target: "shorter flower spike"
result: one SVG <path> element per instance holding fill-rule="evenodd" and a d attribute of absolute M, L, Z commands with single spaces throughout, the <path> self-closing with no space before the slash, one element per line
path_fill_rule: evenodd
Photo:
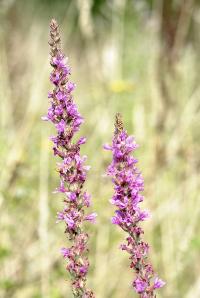
<path fill-rule="evenodd" d="M 149 218 L 149 212 L 141 209 L 140 204 L 144 199 L 141 193 L 143 192 L 144 186 L 143 178 L 140 172 L 136 166 L 137 160 L 130 154 L 136 150 L 138 146 L 133 137 L 128 135 L 124 129 L 121 115 L 118 112 L 115 119 L 115 130 L 112 145 L 105 145 L 104 149 L 112 151 L 113 159 L 107 170 L 107 174 L 112 177 L 115 191 L 110 203 L 116 206 L 115 214 L 112 218 L 112 223 L 119 226 L 127 235 L 125 243 L 121 244 L 121 249 L 125 251 L 129 254 L 129 258 L 131 262 L 130 267 L 135 271 L 135 277 L 132 283 L 134 289 L 140 298 L 156 298 L 154 291 L 155 290 L 164 286 L 165 282 L 158 278 L 148 260 L 149 245 L 143 241 L 142 236 L 144 232 L 140 225 L 141 222 Z"/>

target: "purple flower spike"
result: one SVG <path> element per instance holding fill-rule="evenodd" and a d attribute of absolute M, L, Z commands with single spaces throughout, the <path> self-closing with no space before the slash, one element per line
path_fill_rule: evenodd
<path fill-rule="evenodd" d="M 121 244 L 121 249 L 126 251 L 129 253 L 131 262 L 130 267 L 135 271 L 135 278 L 132 284 L 134 289 L 140 298 L 156 298 L 154 290 L 164 286 L 165 282 L 155 276 L 152 266 L 147 260 L 148 256 L 149 245 L 142 240 L 143 229 L 140 227 L 139 223 L 149 218 L 149 212 L 141 209 L 139 205 L 144 199 L 141 193 L 144 188 L 144 182 L 141 174 L 136 167 L 137 160 L 130 155 L 138 146 L 133 137 L 129 136 L 123 127 L 123 123 L 120 114 L 116 114 L 115 130 L 112 145 L 104 145 L 104 150 L 111 150 L 113 155 L 113 159 L 107 170 L 107 175 L 112 177 L 115 192 L 110 202 L 116 206 L 115 216 L 111 220 L 114 225 L 117 225 L 128 234 L 128 236 L 125 243 Z"/>
<path fill-rule="evenodd" d="M 86 137 L 81 137 L 77 142 L 73 142 L 73 136 L 79 129 L 84 120 L 78 112 L 76 104 L 74 102 L 72 93 L 76 85 L 69 81 L 70 69 L 67 63 L 67 60 L 61 50 L 59 29 L 56 21 L 52 20 L 50 26 L 50 63 L 53 69 L 50 75 L 50 80 L 53 84 L 53 91 L 49 92 L 48 97 L 50 101 L 50 106 L 48 110 L 47 116 L 41 118 L 44 120 L 51 121 L 57 130 L 56 136 L 51 137 L 53 144 L 53 149 L 54 155 L 58 156 L 62 159 L 58 164 L 58 171 L 60 175 L 60 185 L 53 193 L 61 193 L 64 197 L 64 201 L 65 205 L 63 210 L 57 213 L 57 222 L 61 222 L 65 224 L 65 232 L 69 240 L 72 244 L 70 248 L 62 248 L 61 253 L 67 262 L 66 267 L 70 274 L 73 296 L 77 298 L 93 298 L 95 297 L 92 291 L 86 287 L 86 280 L 89 267 L 89 263 L 87 255 L 88 251 L 88 234 L 83 231 L 83 224 L 86 220 L 94 223 L 96 216 L 96 212 L 89 215 L 85 215 L 85 207 L 89 207 L 90 203 L 90 195 L 83 190 L 84 183 L 86 179 L 86 173 L 90 168 L 84 164 L 87 157 L 80 156 L 80 146 L 86 142 Z"/>

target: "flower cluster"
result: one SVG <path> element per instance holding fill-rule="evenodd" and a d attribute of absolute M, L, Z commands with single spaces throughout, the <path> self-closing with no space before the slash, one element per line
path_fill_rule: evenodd
<path fill-rule="evenodd" d="M 53 91 L 49 93 L 50 105 L 47 116 L 43 117 L 43 120 L 51 121 L 54 125 L 57 131 L 57 135 L 52 137 L 54 155 L 60 157 L 61 161 L 58 165 L 58 171 L 60 175 L 60 186 L 54 191 L 64 194 L 64 209 L 58 213 L 57 222 L 61 221 L 65 223 L 65 232 L 72 243 L 71 248 L 62 248 L 61 252 L 63 256 L 67 261 L 67 269 L 70 273 L 72 284 L 72 289 L 74 297 L 85 298 L 91 298 L 95 297 L 92 291 L 86 288 L 86 277 L 88 270 L 89 264 L 87 256 L 88 250 L 87 241 L 88 243 L 88 235 L 83 230 L 83 225 L 84 221 L 94 222 L 96 217 L 96 213 L 85 215 L 85 207 L 90 207 L 90 195 L 82 189 L 86 178 L 86 174 L 89 169 L 85 164 L 86 156 L 80 156 L 80 146 L 86 142 L 86 138 L 82 137 L 73 143 L 73 136 L 79 129 L 83 122 L 83 118 L 78 111 L 73 99 L 72 93 L 76 85 L 69 81 L 70 69 L 67 63 L 67 60 L 61 50 L 59 29 L 56 21 L 52 20 L 50 26 L 50 41 L 51 53 L 50 63 L 53 68 L 50 76 L 50 80 L 54 86 Z"/>
<path fill-rule="evenodd" d="M 112 177 L 115 192 L 110 202 L 117 207 L 115 215 L 112 219 L 112 223 L 117 225 L 126 232 L 128 236 L 125 243 L 121 245 L 121 249 L 127 251 L 130 256 L 131 265 L 130 266 L 135 272 L 136 275 L 132 285 L 141 298 L 151 298 L 155 297 L 154 290 L 162 287 L 165 283 L 155 275 L 152 266 L 147 260 L 149 248 L 149 245 L 142 240 L 143 229 L 140 227 L 139 223 L 145 220 L 149 217 L 149 213 L 145 210 L 141 210 L 139 205 L 144 199 L 141 193 L 144 187 L 144 184 L 142 176 L 136 166 L 137 160 L 131 154 L 138 146 L 132 136 L 128 136 L 127 132 L 124 129 L 120 114 L 116 114 L 115 132 L 112 144 L 112 146 L 106 145 L 103 147 L 107 150 L 111 150 L 113 155 L 113 159 L 107 170 L 107 174 Z"/>

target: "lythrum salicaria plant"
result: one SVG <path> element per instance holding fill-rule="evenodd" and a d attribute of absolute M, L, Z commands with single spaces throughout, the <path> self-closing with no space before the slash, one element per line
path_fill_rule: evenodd
<path fill-rule="evenodd" d="M 85 215 L 85 208 L 90 207 L 90 196 L 87 192 L 83 190 L 84 183 L 86 179 L 86 173 L 89 167 L 85 165 L 86 156 L 80 156 L 80 146 L 86 142 L 86 138 L 82 137 L 76 141 L 73 141 L 73 137 L 80 127 L 83 122 L 83 118 L 78 111 L 73 99 L 72 93 L 76 85 L 69 80 L 70 73 L 70 69 L 67 63 L 67 60 L 61 49 L 60 36 L 58 25 L 56 21 L 52 20 L 50 24 L 50 63 L 53 69 L 50 75 L 50 80 L 53 85 L 53 91 L 49 92 L 50 106 L 47 115 L 43 119 L 53 123 L 57 131 L 56 136 L 50 137 L 54 144 L 53 149 L 54 155 L 60 157 L 61 161 L 58 165 L 58 170 L 60 177 L 60 185 L 55 192 L 63 193 L 64 199 L 64 207 L 62 211 L 58 212 L 57 221 L 62 221 L 65 225 L 65 232 L 71 244 L 71 247 L 61 249 L 61 253 L 67 262 L 66 268 L 70 274 L 72 289 L 74 297 L 81 298 L 91 298 L 95 297 L 92 291 L 86 287 L 86 278 L 89 266 L 88 256 L 88 234 L 83 229 L 83 225 L 85 221 L 95 222 L 96 213 L 89 214 Z"/>
<path fill-rule="evenodd" d="M 133 137 L 128 135 L 124 128 L 120 113 L 116 117 L 114 138 L 111 146 L 105 144 L 104 149 L 112 151 L 113 157 L 112 163 L 108 166 L 107 174 L 112 177 L 115 192 L 110 202 L 117 207 L 114 218 L 112 216 L 112 223 L 118 226 L 128 234 L 128 236 L 125 243 L 121 245 L 121 249 L 128 252 L 131 263 L 130 266 L 135 272 L 135 278 L 132 284 L 135 290 L 139 295 L 140 298 L 156 298 L 155 290 L 164 286 L 165 282 L 158 278 L 148 260 L 149 245 L 141 239 L 144 232 L 139 223 L 149 218 L 149 213 L 145 210 L 141 210 L 140 205 L 144 198 L 141 194 L 144 188 L 144 184 L 142 176 L 136 166 L 137 161 L 131 154 L 138 146 Z"/>

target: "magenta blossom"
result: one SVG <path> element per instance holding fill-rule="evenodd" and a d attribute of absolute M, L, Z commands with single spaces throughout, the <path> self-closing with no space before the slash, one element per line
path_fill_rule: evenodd
<path fill-rule="evenodd" d="M 83 218 L 87 221 L 89 221 L 93 223 L 95 223 L 97 215 L 97 213 L 92 213 L 90 214 L 84 217 L 86 218 Z"/>
<path fill-rule="evenodd" d="M 145 199 L 141 194 L 144 188 L 143 178 L 140 172 L 136 166 L 137 161 L 131 154 L 138 146 L 132 136 L 128 136 L 127 132 L 124 129 L 120 114 L 117 114 L 115 128 L 115 132 L 112 145 L 105 145 L 104 149 L 112 151 L 113 157 L 112 163 L 108 167 L 107 174 L 112 177 L 115 191 L 110 203 L 116 206 L 115 214 L 112 218 L 112 223 L 119 226 L 124 231 L 128 234 L 128 236 L 125 243 L 121 245 L 121 249 L 127 251 L 131 262 L 130 267 L 135 271 L 135 278 L 132 284 L 135 291 L 139 294 L 140 298 L 155 298 L 154 290 L 164 286 L 165 282 L 155 276 L 152 266 L 148 261 L 148 257 L 149 245 L 142 240 L 142 235 L 144 232 L 140 225 L 141 222 L 149 218 L 149 212 L 141 209 L 140 204 Z"/>
<path fill-rule="evenodd" d="M 164 286 L 165 284 L 165 282 L 163 281 L 157 277 L 156 277 L 154 281 L 154 286 L 153 284 L 154 289 L 158 289 Z"/>

